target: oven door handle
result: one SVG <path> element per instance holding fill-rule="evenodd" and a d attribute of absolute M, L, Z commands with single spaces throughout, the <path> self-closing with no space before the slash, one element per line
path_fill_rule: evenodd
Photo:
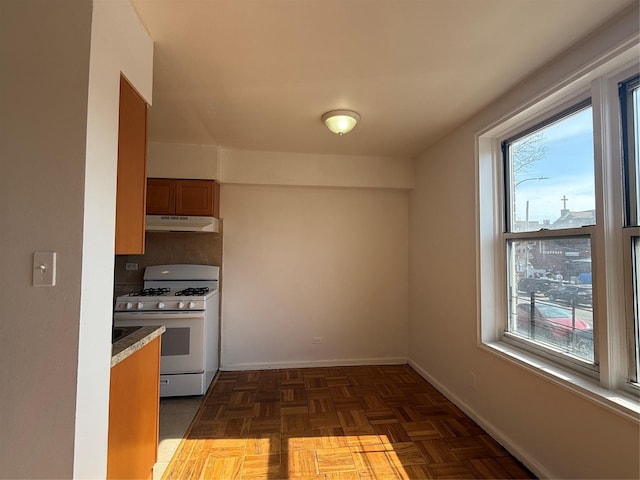
<path fill-rule="evenodd" d="M 114 320 L 138 320 L 142 321 L 149 320 L 159 321 L 166 320 L 175 320 L 182 321 L 180 320 L 200 319 L 204 317 L 204 312 L 185 312 L 165 311 L 163 312 L 147 312 L 143 313 L 131 312 L 118 312 L 114 313 Z"/>

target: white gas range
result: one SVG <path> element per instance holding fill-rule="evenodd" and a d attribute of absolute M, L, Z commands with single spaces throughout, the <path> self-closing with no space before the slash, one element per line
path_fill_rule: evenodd
<path fill-rule="evenodd" d="M 189 265 L 180 264 L 150 266 L 145 269 L 143 290 L 116 298 L 114 313 L 114 326 L 151 326 L 164 325 L 166 329 L 161 340 L 160 393 L 162 397 L 204 394 L 218 369 L 219 319 L 219 293 L 218 289 L 219 267 L 206 265 Z"/>

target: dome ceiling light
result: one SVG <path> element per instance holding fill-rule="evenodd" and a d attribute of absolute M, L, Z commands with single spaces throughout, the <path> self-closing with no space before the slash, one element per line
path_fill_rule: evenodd
<path fill-rule="evenodd" d="M 354 111 L 346 110 L 335 110 L 324 113 L 321 118 L 322 120 L 330 131 L 338 135 L 343 135 L 350 132 L 356 125 L 360 119 L 360 115 Z"/>

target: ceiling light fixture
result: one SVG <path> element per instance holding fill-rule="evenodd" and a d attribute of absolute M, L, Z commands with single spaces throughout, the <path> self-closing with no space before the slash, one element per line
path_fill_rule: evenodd
<path fill-rule="evenodd" d="M 350 132 L 356 125 L 360 119 L 360 115 L 354 111 L 346 110 L 335 110 L 324 113 L 321 118 L 322 120 L 330 131 L 338 135 L 343 135 Z"/>

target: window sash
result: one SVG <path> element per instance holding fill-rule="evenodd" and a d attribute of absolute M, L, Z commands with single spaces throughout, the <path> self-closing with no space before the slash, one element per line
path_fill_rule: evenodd
<path fill-rule="evenodd" d="M 591 96 L 576 102 L 570 103 L 569 106 L 551 115 L 546 117 L 529 127 L 522 130 L 501 142 L 502 159 L 504 207 L 504 232 L 515 233 L 515 212 L 513 211 L 515 194 L 514 185 L 515 174 L 512 170 L 512 163 L 509 153 L 509 147 L 514 143 L 521 139 L 552 125 L 588 108 L 593 108 Z"/>
<path fill-rule="evenodd" d="M 621 139 L 624 183 L 624 226 L 622 230 L 624 267 L 626 333 L 627 338 L 629 381 L 632 389 L 640 390 L 640 337 L 639 333 L 640 325 L 640 300 L 637 293 L 640 280 L 640 234 L 639 190 L 638 169 L 639 162 L 636 136 L 638 129 L 636 113 L 634 106 L 634 91 L 636 96 L 640 96 L 640 74 L 619 83 L 618 89 L 620 102 Z"/>
<path fill-rule="evenodd" d="M 624 246 L 623 251 L 625 266 L 625 315 L 627 320 L 626 333 L 628 341 L 629 381 L 636 392 L 640 389 L 640 337 L 639 333 L 640 329 L 640 299 L 637 295 L 638 289 L 638 282 L 640 282 L 640 227 L 627 227 L 623 229 L 623 240 Z"/>
<path fill-rule="evenodd" d="M 640 192 L 637 191 L 640 187 L 638 180 L 638 156 L 640 153 L 636 151 L 635 137 L 638 127 L 637 123 L 640 119 L 635 118 L 634 111 L 633 96 L 634 90 L 640 97 L 640 75 L 619 84 L 619 89 L 621 120 L 622 147 L 625 197 L 625 226 L 640 225 L 640 213 L 638 210 Z"/>
<path fill-rule="evenodd" d="M 575 228 L 550 230 L 546 230 L 523 232 L 507 232 L 503 233 L 503 240 L 510 240 L 545 239 L 593 236 L 595 232 L 595 225 L 586 225 L 586 226 Z"/>
<path fill-rule="evenodd" d="M 588 239 L 593 247 L 593 235 L 595 231 L 595 226 L 587 226 L 579 228 L 556 230 L 544 230 L 536 232 L 524 232 L 502 233 L 502 240 L 503 249 L 502 256 L 505 260 L 503 265 L 504 279 L 504 296 L 506 309 L 501 334 L 501 340 L 530 352 L 576 370 L 593 378 L 597 378 L 599 373 L 598 330 L 596 311 L 593 307 L 593 327 L 594 355 L 593 362 L 589 362 L 583 359 L 577 358 L 569 353 L 561 351 L 548 344 L 525 338 L 510 331 L 510 323 L 509 318 L 514 314 L 511 310 L 512 294 L 509 289 L 515 286 L 510 285 L 510 243 L 515 242 L 540 241 L 558 239 Z M 595 261 L 592 251 L 592 262 Z"/>
<path fill-rule="evenodd" d="M 563 352 L 547 342 L 528 339 L 510 332 L 513 301 L 510 290 L 511 283 L 515 281 L 511 273 L 509 245 L 515 241 L 539 241 L 557 239 L 588 238 L 593 247 L 596 230 L 595 224 L 572 228 L 547 229 L 520 231 L 515 230 L 514 199 L 514 182 L 513 161 L 510 150 L 511 145 L 519 140 L 562 121 L 577 113 L 589 108 L 593 109 L 593 100 L 589 97 L 578 100 L 574 99 L 551 114 L 547 114 L 535 123 L 500 142 L 500 148 L 502 155 L 502 208 L 503 214 L 502 245 L 504 285 L 505 314 L 502 323 L 501 339 L 516 346 L 593 377 L 597 377 L 599 372 L 596 312 L 594 307 L 593 312 L 594 359 L 592 363 L 575 357 L 567 352 Z M 593 138 L 595 142 L 597 132 L 593 131 Z M 594 150 L 594 170 L 596 160 Z"/>

